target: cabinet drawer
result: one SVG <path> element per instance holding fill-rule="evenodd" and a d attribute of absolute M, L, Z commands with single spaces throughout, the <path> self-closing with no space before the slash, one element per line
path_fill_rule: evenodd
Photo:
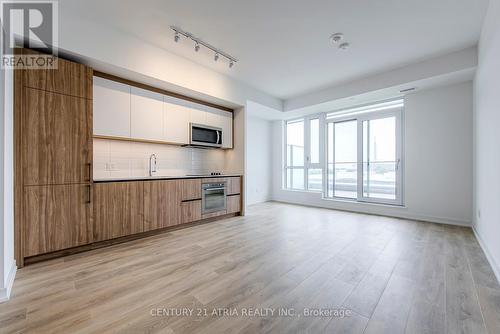
<path fill-rule="evenodd" d="M 237 213 L 241 211 L 241 199 L 240 195 L 233 195 L 231 196 L 227 196 L 227 212 L 228 214 L 233 213 Z"/>
<path fill-rule="evenodd" d="M 196 221 L 201 220 L 201 200 L 196 200 L 192 201 L 182 202 L 181 206 L 182 208 L 182 223 L 188 223 Z"/>
<path fill-rule="evenodd" d="M 190 179 L 186 180 L 182 180 L 182 194 L 181 199 L 182 201 L 193 200 L 201 199 L 201 179 Z"/>
<path fill-rule="evenodd" d="M 241 178 L 239 177 L 230 177 L 232 178 L 228 178 L 227 193 L 229 195 L 241 194 Z"/>

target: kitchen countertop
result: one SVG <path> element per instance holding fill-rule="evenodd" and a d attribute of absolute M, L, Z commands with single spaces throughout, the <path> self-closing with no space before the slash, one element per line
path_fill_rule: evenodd
<path fill-rule="evenodd" d="M 191 175 L 169 176 L 147 176 L 125 177 L 109 177 L 94 179 L 93 183 L 109 182 L 132 181 L 137 181 L 160 180 L 184 179 L 220 178 L 229 177 L 238 177 L 242 174 L 225 174 L 223 175 Z"/>

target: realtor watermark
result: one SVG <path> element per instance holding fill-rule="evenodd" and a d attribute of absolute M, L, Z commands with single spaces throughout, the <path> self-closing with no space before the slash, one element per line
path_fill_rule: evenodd
<path fill-rule="evenodd" d="M 343 308 L 307 308 L 299 309 L 283 307 L 272 308 L 268 307 L 252 307 L 238 308 L 234 307 L 196 308 L 183 307 L 179 308 L 174 308 L 158 307 L 150 310 L 151 317 L 195 317 L 199 318 L 212 317 L 223 317 L 227 318 L 232 317 L 255 318 L 260 317 L 274 317 L 297 318 L 305 317 L 308 318 L 346 318 L 352 316 L 352 310 Z"/>
<path fill-rule="evenodd" d="M 53 0 L 47 1 L 12 1 L 2 0 L 0 3 L 0 15 L 2 27 L 1 42 L 2 59 L 0 64 L 2 69 L 14 68 L 21 69 L 57 69 L 58 41 L 58 1 Z M 23 52 L 18 52 L 22 49 L 30 49 L 33 51 Z"/>

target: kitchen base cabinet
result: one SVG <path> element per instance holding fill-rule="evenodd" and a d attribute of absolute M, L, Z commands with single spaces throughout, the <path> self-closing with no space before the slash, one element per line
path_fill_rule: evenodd
<path fill-rule="evenodd" d="M 78 184 L 74 185 L 24 186 L 24 220 L 25 224 L 24 235 L 24 256 L 27 257 L 83 245 L 91 242 L 92 233 L 90 222 L 91 205 L 90 200 L 90 185 Z"/>
<path fill-rule="evenodd" d="M 165 180 L 161 181 L 150 181 L 144 182 L 144 231 L 149 231 L 153 230 L 177 225 L 182 222 L 181 193 L 181 185 L 182 181 L 178 180 Z"/>
<path fill-rule="evenodd" d="M 94 241 L 101 241 L 131 235 L 144 231 L 143 222 L 143 182 L 113 182 L 111 183 L 100 183 L 94 184 L 94 196 L 93 200 L 94 216 Z"/>
<path fill-rule="evenodd" d="M 188 223 L 200 220 L 202 219 L 201 210 L 202 212 L 201 205 L 201 200 L 194 200 L 192 201 L 182 202 L 181 206 L 182 208 L 182 223 Z"/>
<path fill-rule="evenodd" d="M 200 179 L 188 179 L 186 180 L 182 180 L 182 195 L 181 200 L 183 201 L 192 200 L 196 200 L 201 199 L 202 180 Z"/>
<path fill-rule="evenodd" d="M 229 195 L 233 195 L 240 194 L 241 192 L 241 178 L 239 177 L 229 177 L 227 183 L 227 194 Z"/>
<path fill-rule="evenodd" d="M 241 200 L 240 195 L 235 195 L 231 196 L 227 196 L 227 214 L 233 213 L 237 213 L 241 211 Z"/>

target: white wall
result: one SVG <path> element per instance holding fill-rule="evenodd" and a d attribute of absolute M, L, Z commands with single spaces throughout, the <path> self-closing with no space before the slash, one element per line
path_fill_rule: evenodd
<path fill-rule="evenodd" d="M 475 80 L 475 104 L 474 115 L 475 159 L 474 178 L 475 182 L 474 203 L 475 208 L 474 221 L 474 227 L 477 235 L 483 247 L 498 278 L 500 279 L 500 127 L 500 42 L 500 0 L 490 0 L 490 2 L 479 45 L 478 67 Z"/>
<path fill-rule="evenodd" d="M 13 282 L 16 270 L 14 258 L 14 247 L 13 242 L 14 238 L 13 221 L 13 70 L 1 70 L 0 79 L 0 185 L 0 301 L 8 299 Z"/>
<path fill-rule="evenodd" d="M 271 197 L 272 171 L 272 143 L 271 139 L 272 134 L 271 121 L 253 116 L 248 116 L 247 121 L 247 134 L 246 138 L 247 152 L 247 163 L 246 172 L 247 185 L 246 189 L 247 205 L 268 201 Z"/>
<path fill-rule="evenodd" d="M 396 207 L 371 204 L 362 204 L 345 201 L 323 200 L 321 194 L 282 190 L 281 184 L 283 147 L 282 122 L 278 121 L 273 123 L 273 199 L 287 202 L 332 208 L 379 214 L 437 222 L 464 225 L 470 225 L 472 218 L 472 83 L 469 82 L 422 91 L 407 96 L 404 115 L 405 125 L 404 207 Z"/>

